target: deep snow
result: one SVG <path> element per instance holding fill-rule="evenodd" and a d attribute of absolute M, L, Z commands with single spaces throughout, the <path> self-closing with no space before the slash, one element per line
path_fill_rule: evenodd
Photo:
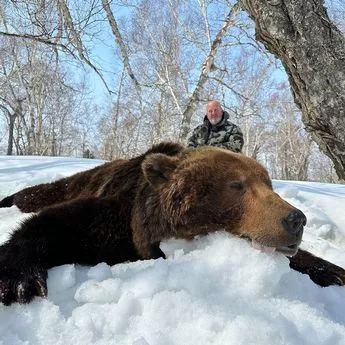
<path fill-rule="evenodd" d="M 319 288 L 306 276 L 291 270 L 285 257 L 278 254 L 263 253 L 252 248 L 247 242 L 224 233 L 217 233 L 191 241 L 169 240 L 160 246 L 169 258 L 120 264 L 110 267 L 103 262 L 91 268 L 72 265 L 59 266 L 49 270 L 48 287 L 49 291 L 47 299 L 36 298 L 31 304 L 25 305 L 0 306 L 0 344 L 13 345 L 25 344 L 62 345 L 112 344 L 125 345 L 202 345 L 211 344 L 258 345 L 297 344 L 326 345 L 345 344 L 345 287 Z M 282 197 L 302 210 L 308 219 L 302 247 L 345 268 L 345 186 L 317 183 L 274 181 L 274 188 Z M 102 163 L 96 160 L 43 157 L 0 157 L 0 198 L 28 186 L 57 179 Z M 15 206 L 7 209 L 0 209 L 0 242 L 4 242 L 12 231 L 25 216 Z"/>

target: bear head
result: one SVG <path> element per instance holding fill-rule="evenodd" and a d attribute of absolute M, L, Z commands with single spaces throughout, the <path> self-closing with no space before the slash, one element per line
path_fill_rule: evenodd
<path fill-rule="evenodd" d="M 295 255 L 300 244 L 306 219 L 304 214 L 284 200 L 273 191 L 272 184 L 266 169 L 255 160 L 240 154 L 217 148 L 205 147 L 200 149 L 188 151 L 179 157 L 172 157 L 162 154 L 153 154 L 148 156 L 142 164 L 144 182 L 140 186 L 134 208 L 132 224 L 134 242 L 138 249 L 144 256 L 149 256 L 145 250 L 149 245 L 170 237 L 190 239 L 197 235 L 218 231 L 225 231 L 250 240 L 255 247 L 272 251 L 276 250 L 288 256 Z"/>

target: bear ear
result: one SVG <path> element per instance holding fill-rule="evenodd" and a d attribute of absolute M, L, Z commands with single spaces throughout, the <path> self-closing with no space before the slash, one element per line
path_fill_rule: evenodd
<path fill-rule="evenodd" d="M 154 186 L 157 186 L 168 181 L 172 173 L 176 168 L 179 162 L 179 158 L 175 157 L 168 156 L 164 154 L 151 154 L 144 160 L 142 164 L 142 168 L 144 176 L 149 183 Z"/>

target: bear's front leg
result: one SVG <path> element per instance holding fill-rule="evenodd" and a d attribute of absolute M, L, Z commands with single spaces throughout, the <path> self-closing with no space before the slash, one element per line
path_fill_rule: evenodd
<path fill-rule="evenodd" d="M 132 215 L 131 225 L 134 245 L 141 259 L 156 259 L 161 258 L 165 259 L 166 257 L 163 251 L 159 248 L 160 242 L 160 235 L 156 236 L 152 230 L 153 227 L 147 224 L 145 226 L 142 221 L 143 216 L 137 208 L 136 208 Z"/>
<path fill-rule="evenodd" d="M 307 274 L 313 282 L 323 287 L 334 285 L 345 286 L 345 271 L 344 269 L 321 258 L 317 257 L 310 253 L 304 250 L 299 249 L 296 255 L 292 257 L 289 257 L 290 263 L 290 267 L 295 270 L 304 274 Z"/>
<path fill-rule="evenodd" d="M 1 269 L 0 272 L 0 303 L 7 305 L 9 305 L 15 302 L 24 303 L 30 302 L 35 296 L 43 297 L 47 297 L 47 270 L 38 266 L 34 266 L 32 267 L 13 268 Z"/>
<path fill-rule="evenodd" d="M 161 258 L 166 259 L 166 257 L 164 253 L 160 248 L 159 245 L 161 244 L 158 242 L 153 244 L 152 244 L 148 246 L 148 257 L 154 259 L 156 259 Z"/>
<path fill-rule="evenodd" d="M 18 238 L 18 232 L 9 241 L 0 247 L 0 302 L 6 305 L 16 302 L 23 303 L 29 303 L 35 296 L 46 297 L 47 293 L 47 269 L 41 264 L 39 259 L 36 254 L 38 251 L 38 246 L 42 245 L 39 240 L 37 244 L 32 241 L 26 241 L 25 238 Z"/>
<path fill-rule="evenodd" d="M 144 231 L 139 231 L 136 228 L 133 232 L 133 241 L 136 249 L 140 257 L 140 259 L 156 259 L 161 258 L 166 259 L 166 257 L 164 253 L 160 248 L 160 242 L 158 241 L 151 243 L 149 237 Z"/>
<path fill-rule="evenodd" d="M 68 202 L 44 209 L 39 213 L 27 218 L 6 243 L 0 247 L 0 301 L 7 305 L 16 301 L 23 303 L 28 302 L 35 296 L 46 296 L 47 292 L 46 281 L 48 269 L 54 266 L 71 263 L 77 263 L 87 265 L 93 265 L 101 262 L 105 262 L 110 265 L 130 260 L 134 261 L 140 258 L 133 244 L 130 223 L 131 200 L 111 198 L 90 198 Z"/>

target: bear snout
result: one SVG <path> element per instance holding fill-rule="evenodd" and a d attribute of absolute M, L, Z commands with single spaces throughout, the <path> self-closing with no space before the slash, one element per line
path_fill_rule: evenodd
<path fill-rule="evenodd" d="M 304 226 L 306 225 L 307 219 L 303 212 L 297 209 L 292 211 L 289 215 L 282 220 L 282 224 L 284 229 L 290 234 L 293 235 L 300 236 L 302 235 Z"/>

